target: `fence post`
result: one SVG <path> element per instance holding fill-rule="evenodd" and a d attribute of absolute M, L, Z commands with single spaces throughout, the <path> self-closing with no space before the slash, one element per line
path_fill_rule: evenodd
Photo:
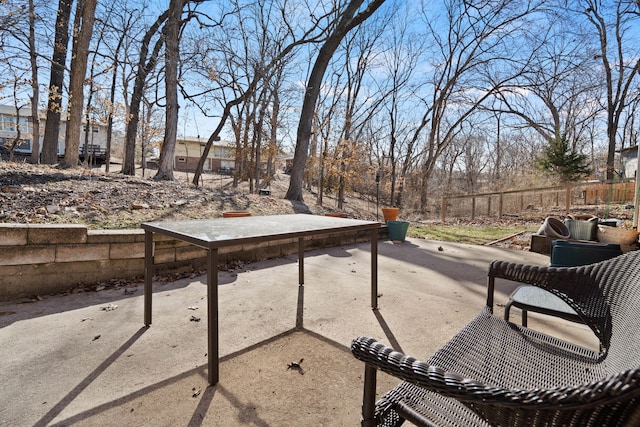
<path fill-rule="evenodd" d="M 472 206 L 471 219 L 474 220 L 475 218 L 476 202 L 476 198 L 474 197 L 472 197 Z"/>
<path fill-rule="evenodd" d="M 487 216 L 490 216 L 491 214 L 491 195 L 488 196 L 487 207 Z"/>
<path fill-rule="evenodd" d="M 499 199 L 498 218 L 501 219 L 502 219 L 503 213 L 503 199 L 504 193 L 501 192 L 499 195 Z"/>
<path fill-rule="evenodd" d="M 441 220 L 444 224 L 445 221 L 446 213 L 446 198 L 444 197 L 442 197 L 441 216 Z"/>
<path fill-rule="evenodd" d="M 572 184 L 567 184 L 566 193 L 566 213 L 564 214 L 568 215 L 570 212 L 572 198 L 571 197 L 572 192 L 571 185 Z"/>

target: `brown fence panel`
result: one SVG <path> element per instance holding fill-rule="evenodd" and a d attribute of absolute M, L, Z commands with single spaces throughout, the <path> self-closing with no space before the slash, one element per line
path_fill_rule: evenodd
<path fill-rule="evenodd" d="M 605 184 L 591 185 L 586 188 L 586 194 L 585 203 L 589 204 L 618 203 L 633 202 L 634 199 L 635 183 L 631 182 L 624 182 L 626 183 Z"/>
<path fill-rule="evenodd" d="M 519 214 L 530 209 L 555 207 L 556 210 L 564 210 L 569 213 L 571 206 L 582 205 L 592 205 L 612 203 L 634 203 L 635 181 L 630 181 L 610 183 L 593 183 L 574 184 L 570 187 L 550 187 L 490 193 L 481 193 L 446 197 L 442 198 L 441 220 L 445 221 L 447 216 L 474 218 L 479 215 L 494 216 L 502 217 L 502 215 Z"/>

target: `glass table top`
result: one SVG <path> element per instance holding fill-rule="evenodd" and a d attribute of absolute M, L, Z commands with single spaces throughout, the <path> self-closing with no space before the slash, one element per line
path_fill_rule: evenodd
<path fill-rule="evenodd" d="M 229 218 L 219 218 L 204 220 L 187 220 L 147 222 L 140 226 L 145 230 L 160 233 L 198 244 L 214 247 L 246 241 L 262 241 L 277 238 L 286 238 L 337 231 L 346 231 L 379 228 L 382 224 L 378 222 L 304 214 L 292 214 L 288 215 L 253 216 Z"/>

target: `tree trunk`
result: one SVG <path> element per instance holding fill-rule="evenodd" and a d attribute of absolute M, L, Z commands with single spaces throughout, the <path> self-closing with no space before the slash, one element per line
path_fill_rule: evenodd
<path fill-rule="evenodd" d="M 260 188 L 260 181 L 262 169 L 261 165 L 262 161 L 262 155 L 261 151 L 262 147 L 263 133 L 262 131 L 265 119 L 265 113 L 267 110 L 269 100 L 265 90 L 260 94 L 260 98 L 256 104 L 260 109 L 258 112 L 257 118 L 254 123 L 254 145 L 253 149 L 255 150 L 254 159 L 254 163 L 253 178 L 255 182 L 255 191 L 249 191 L 257 193 Z"/>
<path fill-rule="evenodd" d="M 178 93 L 177 89 L 178 75 L 179 41 L 179 34 L 180 20 L 182 12 L 182 0 L 170 0 L 169 14 L 165 28 L 165 84 L 166 96 L 165 131 L 163 143 L 160 155 L 158 171 L 154 178 L 156 180 L 173 180 L 174 162 L 178 120 Z"/>
<path fill-rule="evenodd" d="M 105 167 L 106 173 L 110 171 L 112 137 L 113 133 L 113 121 L 115 105 L 115 91 L 116 83 L 119 61 L 118 56 L 124 40 L 124 33 L 119 39 L 115 52 L 113 62 L 113 66 L 111 83 L 109 108 L 108 113 L 106 143 L 106 148 Z"/>
<path fill-rule="evenodd" d="M 268 172 L 269 182 L 271 182 L 270 178 L 275 175 L 275 159 L 276 159 L 278 150 L 277 145 L 277 130 L 279 121 L 280 109 L 280 101 L 277 89 L 273 91 L 272 108 L 270 119 L 270 133 L 268 155 L 269 153 L 268 162 Z"/>
<path fill-rule="evenodd" d="M 332 56 L 341 41 L 350 30 L 360 24 L 370 16 L 383 4 L 385 0 L 373 0 L 366 9 L 354 17 L 364 0 L 351 0 L 342 14 L 338 23 L 321 48 L 315 62 L 306 87 L 297 133 L 296 145 L 292 165 L 290 183 L 285 199 L 303 202 L 303 196 L 302 192 L 305 168 L 312 131 L 313 121 L 316 105 L 325 71 Z"/>
<path fill-rule="evenodd" d="M 149 58 L 147 58 L 152 37 L 156 34 L 161 26 L 167 19 L 169 12 L 168 9 L 159 17 L 146 33 L 142 41 L 140 55 L 137 67 L 136 76 L 129 109 L 129 120 L 126 127 L 124 157 L 121 172 L 126 175 L 135 175 L 135 149 L 141 102 L 142 102 L 147 76 L 151 70 L 155 67 L 160 50 L 164 44 L 164 39 L 162 35 L 156 42 L 153 50 Z"/>
<path fill-rule="evenodd" d="M 73 57 L 70 78 L 68 117 L 65 136 L 65 155 L 61 166 L 69 168 L 77 166 L 79 159 L 80 133 L 82 126 L 82 115 L 84 102 L 84 82 L 86 74 L 89 49 L 94 23 L 97 0 L 85 0 L 81 3 L 78 3 L 77 13 L 81 14 L 80 28 L 75 28 L 73 31 L 78 33 L 78 38 L 74 42 L 72 55 Z"/>
<path fill-rule="evenodd" d="M 51 66 L 46 124 L 42 152 L 42 162 L 46 164 L 55 164 L 57 160 L 60 125 L 60 120 L 62 109 L 62 90 L 64 83 L 64 76 L 69 36 L 68 28 L 73 0 L 59 0 L 57 14 L 55 32 L 54 47 Z"/>
<path fill-rule="evenodd" d="M 31 68 L 31 84 L 32 88 L 31 105 L 32 127 L 32 149 L 30 159 L 31 164 L 40 164 L 40 121 L 38 108 L 39 102 L 39 86 L 38 75 L 37 54 L 35 42 L 35 15 L 34 0 L 29 0 L 29 20 L 30 24 L 29 37 L 29 48 Z"/>

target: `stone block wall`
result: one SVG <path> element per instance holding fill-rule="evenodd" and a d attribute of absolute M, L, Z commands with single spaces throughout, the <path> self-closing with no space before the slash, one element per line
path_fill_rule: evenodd
<path fill-rule="evenodd" d="M 82 225 L 48 225 L 0 224 L 0 302 L 36 295 L 47 294 L 67 291 L 75 286 L 95 284 L 113 279 L 138 279 L 144 276 L 144 230 L 90 230 Z M 206 250 L 163 236 L 155 235 L 154 240 L 155 274 L 175 273 L 204 269 L 206 262 Z M 221 265 L 237 261 L 251 262 L 298 253 L 298 239 L 284 239 L 276 241 L 232 246 L 219 249 L 219 261 Z M 305 250 L 352 244 L 369 240 L 369 231 L 357 233 L 332 233 L 305 238 Z M 386 236 L 386 228 L 381 228 L 379 239 Z"/>

